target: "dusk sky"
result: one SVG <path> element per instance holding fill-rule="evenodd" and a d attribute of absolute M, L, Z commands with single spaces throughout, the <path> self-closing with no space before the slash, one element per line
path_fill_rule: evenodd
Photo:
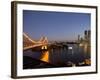
<path fill-rule="evenodd" d="M 79 33 L 82 37 L 84 33 L 84 30 L 89 30 L 91 25 L 90 26 L 91 15 L 86 13 L 77 13 L 63 12 L 59 12 L 39 11 L 27 10 L 23 10 L 23 32 L 24 32 L 30 36 L 33 40 L 38 40 L 42 37 L 40 36 L 45 36 L 47 37 L 49 41 L 60 41 L 64 40 L 62 41 L 69 40 L 77 40 L 77 37 Z"/>

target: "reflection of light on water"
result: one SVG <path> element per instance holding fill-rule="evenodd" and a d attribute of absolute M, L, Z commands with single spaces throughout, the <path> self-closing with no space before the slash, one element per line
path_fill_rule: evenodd
<path fill-rule="evenodd" d="M 72 47 L 68 47 L 68 49 L 72 49 Z"/>
<path fill-rule="evenodd" d="M 75 53 L 74 52 L 73 49 L 74 48 L 70 46 L 70 47 L 67 48 L 70 50 L 71 50 L 71 54 Z"/>
<path fill-rule="evenodd" d="M 86 54 L 88 47 L 88 46 L 86 43 L 84 46 L 84 50 Z"/>
<path fill-rule="evenodd" d="M 86 63 L 84 62 L 80 62 L 79 65 L 84 65 Z"/>
<path fill-rule="evenodd" d="M 91 60 L 89 59 L 85 59 L 85 64 L 86 64 L 90 65 L 91 64 Z"/>
<path fill-rule="evenodd" d="M 80 43 L 79 46 L 82 47 L 84 45 Z"/>
<path fill-rule="evenodd" d="M 72 66 L 73 67 L 77 66 L 72 62 L 70 61 L 69 60 L 67 64 Z"/>
<path fill-rule="evenodd" d="M 79 46 L 82 47 L 83 47 L 85 53 L 87 53 L 89 45 L 88 47 L 88 44 L 84 44 L 80 43 Z"/>
<path fill-rule="evenodd" d="M 73 63 L 72 66 L 73 67 L 77 66 Z"/>
<path fill-rule="evenodd" d="M 49 62 L 49 51 L 46 51 L 42 53 L 42 58 L 40 60 L 47 62 Z"/>

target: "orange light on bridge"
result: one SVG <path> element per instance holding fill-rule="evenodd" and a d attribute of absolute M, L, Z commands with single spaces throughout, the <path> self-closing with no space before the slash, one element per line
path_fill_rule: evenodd
<path fill-rule="evenodd" d="M 47 46 L 42 46 L 41 49 L 44 50 L 44 49 L 47 50 Z"/>

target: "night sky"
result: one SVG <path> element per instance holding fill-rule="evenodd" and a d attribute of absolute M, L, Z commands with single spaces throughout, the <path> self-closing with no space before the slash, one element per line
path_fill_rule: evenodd
<path fill-rule="evenodd" d="M 23 32 L 24 32 L 30 36 L 33 40 L 38 40 L 42 37 L 40 36 L 45 36 L 47 37 L 49 41 L 58 41 L 73 40 L 77 40 L 78 33 L 79 34 L 82 36 L 83 36 L 84 32 L 84 30 L 86 30 L 90 29 L 91 23 L 90 24 L 91 16 L 91 15 L 87 13 L 79 13 L 63 12 L 59 12 L 39 11 L 27 10 L 23 10 Z"/>

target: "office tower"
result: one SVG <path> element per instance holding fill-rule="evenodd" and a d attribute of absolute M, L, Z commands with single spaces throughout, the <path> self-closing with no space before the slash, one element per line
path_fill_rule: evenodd
<path fill-rule="evenodd" d="M 88 40 L 88 31 L 86 29 L 84 32 L 84 40 Z"/>

